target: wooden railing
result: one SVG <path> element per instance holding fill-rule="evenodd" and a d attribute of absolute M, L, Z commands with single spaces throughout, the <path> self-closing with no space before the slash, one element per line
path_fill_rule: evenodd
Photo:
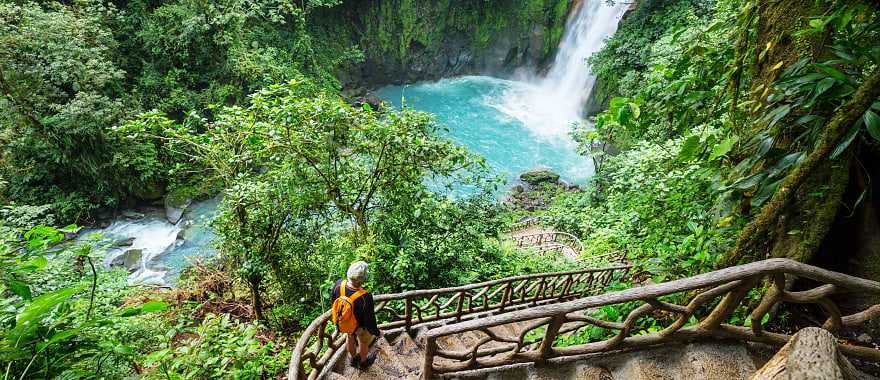
<path fill-rule="evenodd" d="M 670 342 L 707 338 L 715 338 L 762 342 L 779 346 L 784 345 L 791 336 L 764 330 L 765 317 L 782 302 L 818 305 L 828 316 L 822 327 L 835 334 L 843 327 L 859 325 L 880 315 L 880 304 L 850 315 L 842 315 L 830 296 L 848 293 L 880 294 L 880 283 L 829 271 L 785 259 L 770 259 L 674 281 L 592 296 L 560 304 L 546 305 L 443 326 L 427 331 L 421 375 L 423 379 L 440 376 L 445 377 L 521 363 L 563 362 L 614 351 L 648 347 Z M 438 345 L 440 338 L 466 332 L 479 332 L 483 337 L 466 349 L 455 351 L 441 349 Z M 590 326 L 616 332 L 604 340 L 565 346 L 563 337 L 575 334 Z M 840 351 L 847 355 L 880 361 L 880 350 L 856 345 L 840 345 Z M 745 322 L 733 323 L 730 318 L 738 308 L 749 307 L 749 292 L 761 298 Z M 818 282 L 819 286 L 803 291 L 786 291 L 786 280 L 792 281 L 797 278 Z M 506 336 L 491 328 L 514 323 L 526 326 L 518 336 Z M 623 319 L 607 320 L 606 306 L 632 309 Z M 666 321 L 662 329 L 643 327 L 647 316 Z M 675 304 L 672 300 L 691 298 L 686 305 Z"/>
<path fill-rule="evenodd" d="M 511 236 L 517 247 L 526 248 L 533 248 L 542 253 L 547 251 L 556 250 L 566 247 L 579 254 L 584 251 L 584 245 L 577 237 L 569 233 L 554 231 L 547 231 L 538 233 Z"/>
<path fill-rule="evenodd" d="M 412 291 L 401 293 L 374 296 L 377 319 L 381 322 L 380 326 L 386 333 L 469 320 L 477 316 L 481 317 L 516 310 L 528 306 L 535 306 L 581 298 L 603 293 L 608 284 L 615 279 L 625 280 L 631 268 L 627 264 L 607 268 L 525 275 L 451 288 Z M 330 320 L 330 312 L 327 311 L 313 321 L 302 334 L 292 355 L 288 375 L 290 380 L 315 379 L 329 371 L 344 351 L 344 335 L 337 332 Z"/>

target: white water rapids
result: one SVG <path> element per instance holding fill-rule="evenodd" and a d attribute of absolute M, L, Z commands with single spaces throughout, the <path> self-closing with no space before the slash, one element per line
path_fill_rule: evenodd
<path fill-rule="evenodd" d="M 525 78 L 526 85 L 511 87 L 503 97 L 489 104 L 501 112 L 521 122 L 536 136 L 548 138 L 566 138 L 573 123 L 580 121 L 583 116 L 584 106 L 591 93 L 596 78 L 587 64 L 588 58 L 603 47 L 606 39 L 615 33 L 619 22 L 630 5 L 620 0 L 616 0 L 613 5 L 608 5 L 605 0 L 585 0 L 578 3 L 567 23 L 565 31 L 552 64 L 544 77 Z"/>

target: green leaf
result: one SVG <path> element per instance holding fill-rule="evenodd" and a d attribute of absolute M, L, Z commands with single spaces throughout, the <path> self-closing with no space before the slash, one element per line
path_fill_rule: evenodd
<path fill-rule="evenodd" d="M 679 153 L 678 158 L 684 161 L 689 161 L 695 158 L 695 157 L 700 150 L 701 145 L 699 136 L 694 135 L 687 138 L 683 144 L 681 148 Z"/>
<path fill-rule="evenodd" d="M 32 294 L 30 288 L 28 284 L 19 280 L 13 279 L 8 282 L 8 286 L 11 291 L 15 294 L 26 300 L 32 300 Z"/>
<path fill-rule="evenodd" d="M 28 335 L 35 331 L 47 313 L 48 313 L 61 303 L 66 301 L 76 293 L 77 289 L 73 288 L 63 288 L 52 292 L 45 294 L 33 299 L 18 316 L 15 327 L 9 332 L 7 336 L 10 341 L 25 343 L 29 340 Z"/>
<path fill-rule="evenodd" d="M 835 79 L 831 78 L 823 78 L 816 86 L 816 96 L 818 96 L 824 93 L 825 92 L 834 85 L 835 81 Z"/>
<path fill-rule="evenodd" d="M 48 260 L 44 257 L 42 255 L 31 260 L 30 265 L 31 265 L 37 269 L 37 270 L 42 269 L 48 264 Z"/>
<path fill-rule="evenodd" d="M 775 177 L 793 165 L 802 162 L 806 155 L 802 152 L 795 152 L 785 156 L 777 162 L 774 166 L 769 169 L 768 173 L 768 177 Z"/>
<path fill-rule="evenodd" d="M 768 124 L 768 128 L 772 127 L 776 124 L 791 111 L 791 105 L 786 104 L 782 106 L 778 107 L 769 113 L 768 113 L 767 117 L 770 117 L 772 114 L 772 121 Z"/>
<path fill-rule="evenodd" d="M 839 80 L 843 82 L 848 82 L 848 77 L 844 73 L 837 69 L 831 66 L 823 64 L 816 64 L 815 66 L 818 70 L 827 75 L 835 79 Z"/>
<path fill-rule="evenodd" d="M 713 161 L 721 157 L 727 155 L 731 151 L 733 147 L 738 141 L 738 137 L 734 136 L 725 139 L 715 146 L 709 158 L 710 161 Z"/>
<path fill-rule="evenodd" d="M 844 137 L 842 141 L 832 152 L 830 158 L 834 159 L 844 152 L 852 142 L 858 134 L 860 127 L 861 122 L 859 122 L 850 129 Z"/>
<path fill-rule="evenodd" d="M 146 303 L 141 306 L 141 313 L 148 313 L 166 310 L 168 306 L 167 303 L 159 301 L 151 301 Z"/>
<path fill-rule="evenodd" d="M 77 224 L 71 224 L 59 229 L 60 232 L 67 233 L 74 233 L 78 232 L 81 228 L 82 227 L 75 225 Z"/>
<path fill-rule="evenodd" d="M 880 117 L 874 112 L 868 109 L 863 116 L 863 120 L 866 127 L 869 133 L 875 140 L 880 141 Z"/>
<path fill-rule="evenodd" d="M 778 188 L 782 181 L 782 178 L 780 180 L 768 183 L 764 183 L 759 189 L 754 197 L 752 198 L 750 203 L 752 207 L 759 207 L 764 204 L 767 200 L 771 198 Z"/>
<path fill-rule="evenodd" d="M 747 177 L 741 179 L 734 183 L 733 186 L 734 187 L 741 190 L 746 190 L 752 188 L 766 178 L 766 173 L 757 173 Z"/>

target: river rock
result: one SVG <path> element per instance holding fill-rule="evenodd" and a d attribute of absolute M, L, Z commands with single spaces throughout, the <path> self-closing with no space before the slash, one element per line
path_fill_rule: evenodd
<path fill-rule="evenodd" d="M 140 267 L 140 263 L 142 258 L 143 253 L 141 249 L 129 249 L 122 254 L 113 259 L 110 265 L 113 266 L 120 266 L 124 267 L 128 269 L 130 273 L 137 271 Z"/>
<path fill-rule="evenodd" d="M 166 218 L 170 223 L 175 224 L 179 222 L 183 215 L 186 209 L 191 203 L 192 199 L 186 199 L 178 204 L 176 204 L 166 197 L 165 204 L 165 212 Z"/>
<path fill-rule="evenodd" d="M 365 106 L 363 105 L 369 105 L 370 109 L 374 111 L 381 112 L 382 110 L 382 100 L 373 94 L 369 92 L 368 94 L 354 98 L 352 103 L 355 107 L 360 108 Z"/>
<path fill-rule="evenodd" d="M 183 224 L 182 228 L 178 231 L 176 238 L 178 240 L 187 240 L 191 237 L 192 233 L 192 221 L 185 221 Z"/>
<path fill-rule="evenodd" d="M 144 218 L 145 214 L 138 212 L 130 210 L 126 210 L 121 213 L 123 217 L 133 220 L 140 220 Z"/>
<path fill-rule="evenodd" d="M 554 172 L 548 168 L 537 168 L 525 172 L 520 174 L 519 178 L 530 186 L 534 186 L 546 183 L 555 184 L 559 181 L 560 175 Z"/>
<path fill-rule="evenodd" d="M 130 237 L 128 238 L 118 239 L 113 242 L 111 246 L 116 248 L 121 247 L 125 247 L 130 246 L 134 243 L 135 239 L 134 237 Z"/>

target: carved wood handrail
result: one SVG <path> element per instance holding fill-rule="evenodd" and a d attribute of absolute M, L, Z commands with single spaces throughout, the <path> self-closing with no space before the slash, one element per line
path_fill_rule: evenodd
<path fill-rule="evenodd" d="M 761 342 L 779 346 L 784 345 L 791 336 L 764 330 L 764 318 L 781 302 L 817 304 L 829 316 L 822 327 L 834 333 L 843 327 L 859 325 L 870 319 L 880 316 L 880 304 L 844 317 L 829 296 L 836 294 L 857 292 L 880 295 L 880 283 L 830 271 L 785 259 L 770 259 L 668 282 L 592 296 L 568 302 L 546 305 L 448 325 L 429 330 L 425 335 L 426 346 L 421 373 L 423 380 L 438 375 L 452 376 L 456 373 L 530 362 L 535 363 L 626 349 L 647 347 L 663 343 L 704 338 L 721 338 Z M 589 326 L 594 326 L 618 332 L 606 340 L 564 347 L 556 340 L 563 334 L 573 334 Z M 470 331 L 482 332 L 486 337 L 460 351 L 445 351 L 436 346 L 439 338 Z M 747 323 L 733 324 L 728 323 L 735 310 L 743 304 L 749 292 L 765 290 L 760 303 L 751 313 Z M 629 312 L 623 320 L 604 320 L 598 310 L 604 306 L 634 304 L 640 304 Z M 639 326 L 639 319 L 656 314 L 671 316 L 672 322 L 660 331 L 649 332 Z M 488 334 L 490 328 L 513 323 L 527 325 L 516 341 Z M 880 350 L 855 345 L 840 345 L 840 351 L 848 355 L 880 361 Z M 786 277 L 809 279 L 823 284 L 807 291 L 790 291 L 785 288 Z M 691 298 L 687 305 L 678 305 L 669 300 L 675 296 L 684 297 L 697 290 L 704 290 Z M 695 322 L 698 310 L 711 307 L 713 311 Z M 538 333 L 542 330 L 542 337 L 535 341 L 525 339 L 531 331 Z M 494 342 L 494 349 L 482 348 Z M 765 279 L 769 281 L 769 287 L 765 287 Z"/>
<path fill-rule="evenodd" d="M 582 253 L 585 249 L 584 244 L 576 236 L 569 233 L 556 231 L 546 231 L 542 232 L 510 236 L 518 248 L 535 248 L 541 252 L 545 251 L 558 249 L 560 246 L 569 248 L 578 254 Z"/>
<path fill-rule="evenodd" d="M 476 314 L 499 313 L 527 305 L 540 305 L 553 302 L 562 302 L 600 293 L 614 279 L 625 279 L 631 269 L 630 265 L 618 265 L 612 267 L 516 276 L 457 287 L 410 291 L 401 293 L 376 295 L 374 300 L 377 317 L 383 330 L 411 330 L 422 326 L 439 323 L 463 321 Z M 292 355 L 287 378 L 293 380 L 315 379 L 331 368 L 344 344 L 344 336 L 337 332 L 330 321 L 331 313 L 327 311 L 311 322 L 300 338 Z"/>

